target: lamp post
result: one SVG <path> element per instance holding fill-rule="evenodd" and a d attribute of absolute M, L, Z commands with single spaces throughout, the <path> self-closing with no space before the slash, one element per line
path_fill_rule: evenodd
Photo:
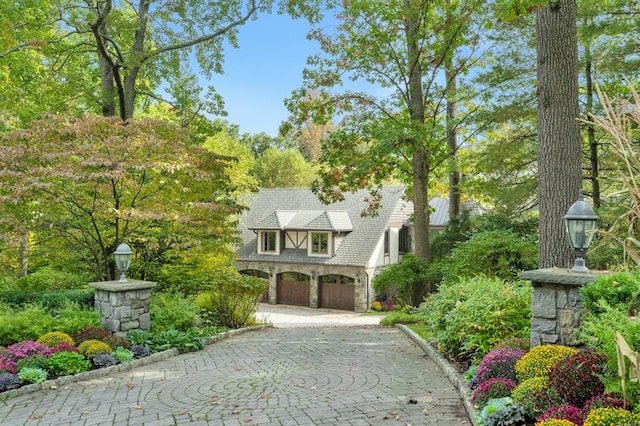
<path fill-rule="evenodd" d="M 119 245 L 114 253 L 116 266 L 121 274 L 119 282 L 128 282 L 125 275 L 129 268 L 130 267 L 131 259 L 133 253 L 130 247 L 124 242 Z"/>
<path fill-rule="evenodd" d="M 593 238 L 597 225 L 598 217 L 594 212 L 591 206 L 583 200 L 583 191 L 580 189 L 578 200 L 569 209 L 567 213 L 563 218 L 565 226 L 565 230 L 571 246 L 576 252 L 576 259 L 573 268 L 570 270 L 577 273 L 588 273 L 590 272 L 585 265 L 585 254 Z"/>

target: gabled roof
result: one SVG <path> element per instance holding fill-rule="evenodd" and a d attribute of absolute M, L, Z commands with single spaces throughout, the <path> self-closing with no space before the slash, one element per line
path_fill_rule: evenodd
<path fill-rule="evenodd" d="M 344 211 L 308 210 L 300 210 L 296 211 L 284 210 L 277 210 L 265 218 L 260 220 L 254 224 L 248 224 L 248 228 L 252 230 L 266 230 L 270 229 L 277 230 L 331 230 L 339 232 L 347 232 L 353 230 L 353 225 L 349 217 L 348 212 Z"/>
<path fill-rule="evenodd" d="M 404 188 L 399 186 L 382 187 L 382 201 L 376 217 L 364 217 L 360 214 L 369 206 L 364 200 L 369 195 L 367 190 L 361 190 L 354 193 L 345 193 L 343 201 L 328 205 L 323 204 L 308 188 L 272 188 L 262 189 L 251 197 L 246 204 L 250 208 L 240 219 L 239 229 L 243 243 L 237 250 L 237 260 L 296 263 L 312 263 L 357 266 L 366 266 L 391 217 L 399 203 L 407 204 L 407 209 L 400 209 L 409 216 L 413 211 L 411 202 L 403 200 Z M 257 231 L 266 229 L 294 231 L 324 230 L 344 233 L 344 238 L 340 243 L 333 257 L 309 257 L 306 250 L 296 249 L 284 249 L 279 256 L 257 253 Z"/>

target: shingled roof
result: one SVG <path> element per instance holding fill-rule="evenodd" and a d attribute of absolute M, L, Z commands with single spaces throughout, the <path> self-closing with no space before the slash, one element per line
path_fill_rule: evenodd
<path fill-rule="evenodd" d="M 399 202 L 410 203 L 401 199 L 405 189 L 400 186 L 390 186 L 382 188 L 382 201 L 376 217 L 364 217 L 360 214 L 369 206 L 364 200 L 368 195 L 368 191 L 364 190 L 344 194 L 344 201 L 328 205 L 322 204 L 311 190 L 304 188 L 274 188 L 262 189 L 251 197 L 248 204 L 249 209 L 240 219 L 239 229 L 243 243 L 237 250 L 237 260 L 254 261 L 296 263 L 313 263 L 335 265 L 366 266 L 387 224 Z M 332 257 L 308 257 L 306 249 L 284 249 L 279 256 L 257 253 L 257 236 L 255 231 L 260 229 L 301 230 L 329 230 L 346 233 L 343 240 Z"/>

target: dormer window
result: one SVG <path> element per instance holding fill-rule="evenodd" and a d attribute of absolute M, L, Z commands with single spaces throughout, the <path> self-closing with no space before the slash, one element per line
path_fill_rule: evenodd
<path fill-rule="evenodd" d="M 263 254 L 279 254 L 279 249 L 278 251 L 279 243 L 279 236 L 277 231 L 259 231 L 259 252 Z"/>
<path fill-rule="evenodd" d="M 329 246 L 330 247 L 330 232 L 310 232 L 310 246 L 308 252 L 309 256 L 330 256 Z"/>

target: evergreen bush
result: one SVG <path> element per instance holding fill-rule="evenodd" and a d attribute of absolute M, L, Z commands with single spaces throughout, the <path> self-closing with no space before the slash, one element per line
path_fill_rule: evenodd
<path fill-rule="evenodd" d="M 488 231 L 475 234 L 468 240 L 458 244 L 451 252 L 450 256 L 438 263 L 444 277 L 444 282 L 451 282 L 480 275 L 499 278 L 505 280 L 517 280 L 521 271 L 537 269 L 538 250 L 537 244 L 533 241 L 521 237 L 511 232 L 505 231 Z"/>
<path fill-rule="evenodd" d="M 640 293 L 640 271 L 617 272 L 610 274 L 597 275 L 593 282 L 587 284 L 579 289 L 582 296 L 583 304 L 587 312 L 597 315 L 604 313 L 604 309 L 601 305 L 600 301 L 605 301 L 608 306 L 626 312 L 638 309 L 636 302 Z"/>
<path fill-rule="evenodd" d="M 441 284 L 437 293 L 430 294 L 416 311 L 423 316 L 431 334 L 430 338 L 437 346 L 438 350 L 454 358 L 479 360 L 492 349 L 495 344 L 507 338 L 529 336 L 532 287 L 525 281 L 510 282 L 495 278 L 478 276 L 452 284 Z"/>

